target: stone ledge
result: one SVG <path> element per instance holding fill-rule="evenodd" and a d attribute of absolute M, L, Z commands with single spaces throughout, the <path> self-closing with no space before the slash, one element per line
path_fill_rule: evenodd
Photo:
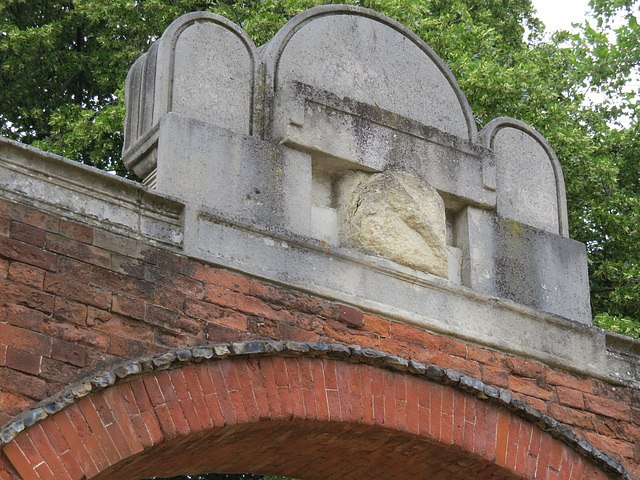
<path fill-rule="evenodd" d="M 503 352 L 537 360 L 549 365 L 618 384 L 640 387 L 640 365 L 633 357 L 609 354 L 606 347 L 606 335 L 604 331 L 560 316 L 542 312 L 509 300 L 490 296 L 430 274 L 420 272 L 384 259 L 325 244 L 319 241 L 274 228 L 266 230 L 218 214 L 209 208 L 187 214 L 187 227 L 191 234 L 185 240 L 185 254 L 316 296 L 352 305 L 362 310 Z M 634 349 L 639 342 L 630 338 L 623 349 Z"/>
<path fill-rule="evenodd" d="M 184 204 L 176 200 L 143 187 L 137 183 L 26 145 L 0 136 L 0 196 L 35 208 L 89 225 L 133 237 L 142 238 L 151 243 L 179 248 L 183 240 L 183 216 Z"/>
<path fill-rule="evenodd" d="M 364 103 L 292 80 L 280 88 L 275 101 L 275 111 L 271 134 L 276 142 L 304 152 L 309 152 L 328 165 L 334 164 L 338 170 L 353 168 L 381 172 L 392 166 L 419 172 L 447 199 L 450 206 L 471 204 L 491 210 L 496 206 L 495 183 L 495 171 L 490 150 L 472 142 L 376 106 Z M 450 159 L 449 170 L 442 170 L 442 158 Z"/>

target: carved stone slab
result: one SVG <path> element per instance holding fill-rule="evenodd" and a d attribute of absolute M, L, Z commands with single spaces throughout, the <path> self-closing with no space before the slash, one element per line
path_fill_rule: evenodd
<path fill-rule="evenodd" d="M 181 113 L 195 119 L 227 128 L 241 134 L 251 134 L 254 101 L 256 60 L 254 44 L 245 32 L 224 17 L 206 12 L 194 12 L 181 17 L 172 23 L 150 50 L 136 61 L 129 72 L 126 83 L 127 116 L 125 123 L 125 140 L 123 159 L 128 168 L 144 179 L 154 170 L 157 160 L 154 150 L 155 135 L 158 124 L 169 112 Z"/>
<path fill-rule="evenodd" d="M 552 233 L 568 236 L 568 225 L 565 190 L 561 166 L 554 152 L 544 138 L 534 129 L 523 122 L 507 117 L 500 117 L 487 124 L 480 134 L 481 140 L 493 150 L 495 156 L 498 188 L 497 203 L 497 214 Z"/>
<path fill-rule="evenodd" d="M 374 105 L 467 140 L 475 141 L 477 130 L 467 101 L 450 71 L 434 51 L 416 35 L 394 20 L 366 9 L 341 6 L 324 6 L 311 9 L 295 17 L 265 45 L 261 54 L 265 62 L 268 86 L 276 91 L 290 81 L 297 81 L 369 104 Z"/>

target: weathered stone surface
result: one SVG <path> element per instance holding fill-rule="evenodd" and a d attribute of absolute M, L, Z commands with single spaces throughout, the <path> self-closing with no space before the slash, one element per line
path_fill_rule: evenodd
<path fill-rule="evenodd" d="M 442 368 L 436 365 L 428 365 L 426 369 L 426 373 L 427 377 L 437 380 L 439 380 L 445 377 L 446 373 L 446 371 Z"/>
<path fill-rule="evenodd" d="M 6 444 L 10 442 L 15 436 L 19 431 L 24 429 L 24 425 L 21 421 L 22 428 L 19 430 L 14 427 L 15 421 L 13 424 L 9 424 L 9 426 L 1 431 L 0 432 L 0 441 L 2 444 Z"/>
<path fill-rule="evenodd" d="M 461 246 L 462 267 L 461 274 L 462 284 L 490 295 L 508 299 L 538 310 L 562 316 L 587 325 L 592 323 L 591 317 L 586 250 L 584 245 L 574 240 L 472 207 L 468 207 L 457 214 L 455 226 Z"/>
<path fill-rule="evenodd" d="M 126 84 L 127 118 L 125 122 L 125 143 L 123 157 L 125 164 L 143 179 L 152 174 L 157 162 L 157 154 L 147 141 L 163 117 L 170 112 L 183 113 L 195 119 L 224 127 L 238 133 L 247 134 L 251 133 L 255 85 L 255 46 L 246 33 L 224 17 L 206 12 L 195 12 L 183 16 L 174 21 L 148 52 L 139 59 L 130 70 Z"/>
<path fill-rule="evenodd" d="M 360 345 L 354 344 L 352 344 L 348 346 L 350 353 L 351 357 L 362 357 L 363 355 L 363 349 Z"/>
<path fill-rule="evenodd" d="M 284 347 L 282 351 L 282 356 L 291 356 L 296 357 L 309 352 L 309 347 L 308 343 L 291 341 L 287 341 L 283 343 Z"/>
<path fill-rule="evenodd" d="M 409 360 L 408 366 L 410 372 L 420 374 L 424 374 L 426 371 L 426 367 L 424 364 L 417 362 L 413 360 Z"/>
<path fill-rule="evenodd" d="M 264 344 L 265 352 L 270 353 L 276 353 L 281 352 L 284 348 L 284 346 L 282 342 L 273 340 L 269 340 L 264 342 Z"/>
<path fill-rule="evenodd" d="M 266 228 L 286 228 L 293 233 L 308 235 L 310 231 L 311 159 L 309 155 L 179 114 L 170 113 L 162 120 L 159 129 L 156 189 L 179 198 L 192 206 L 209 206 L 225 217 L 238 218 Z"/>
<path fill-rule="evenodd" d="M 53 398 L 51 402 L 46 403 L 43 408 L 47 414 L 54 414 L 70 405 L 74 402 L 74 397 L 70 394 L 59 395 Z"/>
<path fill-rule="evenodd" d="M 499 401 L 508 406 L 511 402 L 512 398 L 510 393 L 506 391 L 501 389 L 499 392 Z"/>
<path fill-rule="evenodd" d="M 232 344 L 233 352 L 237 355 L 246 355 L 264 353 L 266 350 L 264 342 L 256 341 L 252 341 L 248 342 L 237 342 Z"/>
<path fill-rule="evenodd" d="M 329 349 L 326 355 L 331 358 L 336 358 L 340 359 L 349 358 L 351 354 L 350 348 L 348 346 L 340 344 L 333 343 L 328 345 Z"/>
<path fill-rule="evenodd" d="M 176 351 L 176 355 L 179 361 L 184 362 L 190 361 L 192 357 L 192 353 L 190 350 L 186 349 L 181 349 Z"/>
<path fill-rule="evenodd" d="M 449 70 L 435 53 L 414 34 L 396 22 L 372 11 L 350 6 L 326 6 L 312 9 L 295 17 L 265 46 L 261 53 L 265 60 L 268 78 L 276 90 L 287 81 L 296 80 L 364 103 L 373 104 L 428 125 L 434 126 L 448 133 L 470 140 L 475 138 L 475 124 L 466 100 Z"/>
<path fill-rule="evenodd" d="M 496 399 L 499 398 L 500 394 L 499 390 L 495 388 L 488 385 L 484 385 L 483 390 L 483 392 L 487 397 Z"/>
<path fill-rule="evenodd" d="M 24 415 L 24 423 L 26 427 L 29 427 L 40 421 L 44 419 L 48 416 L 46 412 L 41 408 L 37 408 L 32 410 L 31 410 Z"/>
<path fill-rule="evenodd" d="M 409 364 L 407 360 L 403 358 L 393 355 L 387 355 L 385 361 L 385 365 L 395 370 L 403 372 L 409 370 Z"/>
<path fill-rule="evenodd" d="M 477 395 L 484 393 L 484 384 L 480 380 L 464 375 L 460 376 L 460 382 L 459 384 L 461 389 L 471 392 Z"/>
<path fill-rule="evenodd" d="M 85 396 L 91 392 L 92 391 L 92 387 L 91 383 L 80 383 L 73 386 L 72 387 L 70 391 L 73 396 L 77 398 L 81 398 Z"/>
<path fill-rule="evenodd" d="M 494 120 L 487 125 L 480 134 L 481 139 L 494 151 L 497 176 L 497 211 L 498 215 L 559 235 L 568 236 L 568 227 L 564 183 L 561 167 L 553 151 L 544 138 L 531 127 L 522 122 L 509 118 L 503 117 Z"/>
<path fill-rule="evenodd" d="M 251 130 L 251 124 L 254 65 L 254 45 L 244 32 L 226 19 L 211 15 L 201 15 L 178 33 L 174 39 L 173 64 L 173 75 L 172 110 L 240 133 L 249 134 Z"/>
<path fill-rule="evenodd" d="M 494 272 L 493 281 L 495 294 L 541 310 L 561 315 L 591 325 L 591 315 L 586 254 L 585 246 L 581 243 L 509 220 L 494 216 L 493 226 L 493 256 Z"/>
<path fill-rule="evenodd" d="M 451 369 L 446 369 L 445 373 L 444 382 L 447 384 L 456 384 L 460 381 L 461 377 L 461 375 L 458 371 Z"/>
<path fill-rule="evenodd" d="M 219 358 L 223 358 L 231 354 L 229 347 L 226 345 L 217 345 L 213 347 L 213 349 L 214 355 Z"/>
<path fill-rule="evenodd" d="M 118 367 L 114 372 L 118 378 L 122 379 L 127 377 L 141 373 L 142 368 L 139 362 L 134 362 L 125 364 Z"/>
<path fill-rule="evenodd" d="M 311 153 L 314 163 L 314 185 L 330 181 L 329 174 L 334 175 L 352 169 L 380 172 L 390 168 L 415 171 L 448 199 L 450 209 L 461 203 L 462 198 L 491 209 L 496 206 L 495 165 L 488 149 L 468 140 L 448 134 L 436 128 L 383 109 L 374 104 L 359 102 L 351 98 L 337 96 L 331 92 L 293 81 L 279 87 L 274 102 L 271 126 L 271 138 L 294 149 Z M 325 189 L 321 199 L 314 195 L 315 205 L 330 206 L 330 190 Z"/>
<path fill-rule="evenodd" d="M 584 288 L 583 276 L 573 274 L 584 262 L 584 253 L 549 236 L 529 236 L 521 249 L 496 226 L 504 217 L 560 237 L 566 234 L 566 212 L 562 174 L 553 152 L 535 130 L 516 120 L 502 118 L 490 123 L 481 133 L 484 146 L 478 143 L 468 105 L 445 66 L 426 45 L 395 22 L 368 10 L 325 5 L 295 17 L 258 53 L 246 39 L 246 34 L 233 24 L 210 14 L 193 14 L 176 21 L 130 76 L 153 93 L 154 111 L 131 107 L 131 121 L 150 132 L 136 144 L 141 155 L 158 165 L 148 183 L 186 203 L 185 230 L 192 233 L 185 241 L 185 253 L 211 258 L 279 281 L 283 278 L 319 277 L 322 291 L 335 287 L 346 292 L 355 286 L 370 292 L 370 299 L 380 298 L 376 291 L 388 287 L 371 283 L 370 275 L 341 262 L 338 271 L 332 267 L 334 247 L 345 247 L 452 280 L 470 288 L 588 324 L 589 311 L 579 290 Z M 229 89 L 223 73 L 206 74 L 219 56 L 239 50 L 241 56 L 218 64 L 244 86 L 256 85 L 254 62 L 260 57 L 266 70 L 259 87 L 266 95 L 258 101 L 245 91 L 240 99 L 211 97 L 220 111 L 202 104 L 180 109 L 201 90 Z M 308 250 L 299 266 L 289 263 L 294 253 L 287 239 L 312 237 L 322 242 L 323 257 L 307 270 Z M 282 250 L 284 257 L 271 262 L 249 245 L 258 231 L 278 233 L 256 241 L 262 247 Z M 190 63 L 178 72 L 170 70 L 166 60 Z M 558 255 L 566 254 L 557 273 L 549 270 Z M 156 98 L 171 99 L 172 104 L 157 111 Z M 467 314 L 452 302 L 446 302 L 454 316 Z M 242 225 L 239 230 L 212 228 L 211 224 Z M 236 109 L 240 125 L 224 119 Z M 444 221 L 445 207 L 450 226 L 448 246 Z M 522 168 L 539 180 L 523 180 Z M 392 179 L 390 171 L 414 172 Z M 420 184 L 418 177 L 427 180 L 437 191 Z M 210 53 L 212 44 L 220 45 L 220 52 Z M 261 127 L 251 130 L 254 119 Z M 176 80 L 167 85 L 165 75 Z M 566 295 L 577 297 L 566 303 Z"/>
<path fill-rule="evenodd" d="M 329 346 L 324 342 L 321 341 L 317 342 L 313 342 L 308 344 L 309 346 L 309 354 L 314 357 L 316 356 L 320 356 L 325 355 L 329 350 Z"/>
<path fill-rule="evenodd" d="M 91 384 L 97 388 L 105 388 L 112 385 L 116 382 L 116 375 L 112 372 L 103 372 L 102 374 L 98 375 L 91 380 Z"/>
<path fill-rule="evenodd" d="M 204 360 L 212 358 L 214 353 L 212 348 L 202 347 L 194 349 L 193 354 L 194 359 L 199 360 Z"/>
<path fill-rule="evenodd" d="M 344 175 L 338 183 L 337 192 L 337 200 L 340 216 L 340 236 L 341 244 L 358 251 L 376 254 L 407 266 L 443 277 L 448 276 L 448 255 L 446 247 L 446 233 L 444 201 L 432 187 L 406 172 L 387 171 L 380 174 L 368 174 L 361 172 L 350 172 Z"/>
<path fill-rule="evenodd" d="M 171 365 L 176 359 L 176 354 L 172 352 L 168 352 L 168 353 L 155 357 L 152 362 L 156 368 L 165 368 Z"/>

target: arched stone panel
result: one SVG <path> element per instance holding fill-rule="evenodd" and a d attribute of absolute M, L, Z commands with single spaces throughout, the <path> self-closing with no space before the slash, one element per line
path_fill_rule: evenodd
<path fill-rule="evenodd" d="M 373 105 L 473 142 L 478 132 L 468 103 L 451 72 L 437 54 L 416 35 L 394 20 L 370 10 L 352 6 L 329 5 L 312 8 L 294 17 L 261 50 L 267 73 L 267 88 L 276 92 L 289 82 L 300 82 L 364 104 Z"/>
<path fill-rule="evenodd" d="M 125 122 L 125 142 L 123 156 L 126 166 L 143 179 L 154 169 L 154 159 L 145 157 L 149 147 L 148 142 L 160 122 L 170 111 L 245 135 L 251 134 L 256 76 L 256 51 L 254 43 L 242 29 L 224 17 L 206 12 L 194 12 L 182 16 L 173 22 L 149 51 L 137 60 L 127 76 L 126 87 L 127 116 Z"/>
<path fill-rule="evenodd" d="M 496 166 L 497 188 L 497 213 L 501 216 L 553 233 L 568 237 L 568 224 L 565 186 L 561 166 L 554 152 L 546 140 L 532 127 L 521 121 L 506 117 L 500 117 L 488 123 L 480 133 L 481 140 L 494 151 Z"/>
<path fill-rule="evenodd" d="M 68 405 L 18 434 L 3 447 L 3 454 L 23 479 L 67 479 L 126 480 L 154 475 L 167 476 L 208 471 L 280 474 L 306 479 L 347 478 L 511 479 L 524 478 L 578 480 L 616 478 L 625 473 L 623 468 L 610 476 L 567 443 L 572 434 L 554 429 L 552 420 L 539 420 L 564 440 L 555 438 L 525 416 L 537 417 L 533 409 L 511 401 L 506 393 L 484 388 L 481 383 L 457 373 L 406 361 L 377 351 L 316 343 L 294 344 L 247 342 L 183 350 L 133 362 L 66 390 Z M 595 460 L 609 461 L 608 469 L 617 465 L 592 449 Z M 484 401 L 491 396 L 496 402 Z"/>

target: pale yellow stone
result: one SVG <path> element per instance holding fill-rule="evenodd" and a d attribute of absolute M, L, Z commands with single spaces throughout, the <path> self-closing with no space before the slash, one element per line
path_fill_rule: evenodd
<path fill-rule="evenodd" d="M 337 181 L 335 193 L 335 204 L 339 210 L 340 226 L 340 244 L 344 246 L 361 252 L 380 256 L 415 269 L 448 278 L 448 256 L 446 244 L 446 230 L 444 202 L 436 190 L 413 174 L 389 170 L 382 173 L 367 173 L 359 171 L 351 171 Z"/>

